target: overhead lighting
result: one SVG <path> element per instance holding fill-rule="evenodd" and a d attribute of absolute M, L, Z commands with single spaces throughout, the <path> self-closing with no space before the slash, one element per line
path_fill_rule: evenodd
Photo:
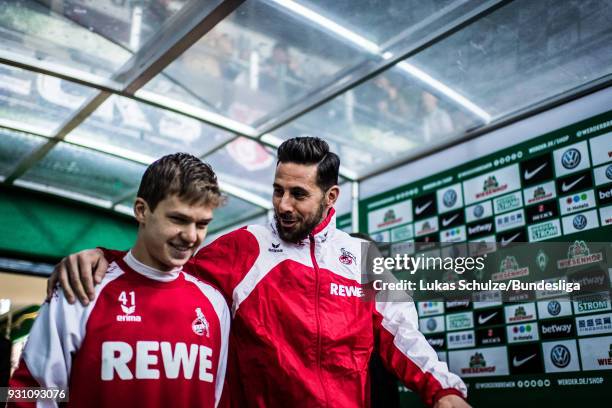
<path fill-rule="evenodd" d="M 482 119 L 487 123 L 491 121 L 491 117 L 488 113 L 472 102 L 451 88 L 439 81 L 435 79 L 428 74 L 421 70 L 406 62 L 402 61 L 395 66 L 409 74 L 443 94 L 458 104 L 462 106 L 474 114 Z"/>
<path fill-rule="evenodd" d="M 380 51 L 379 46 L 354 32 L 321 15 L 308 8 L 303 6 L 296 2 L 291 0 L 271 0 L 271 2 L 275 3 L 301 16 L 327 30 L 370 52 L 377 55 Z"/>

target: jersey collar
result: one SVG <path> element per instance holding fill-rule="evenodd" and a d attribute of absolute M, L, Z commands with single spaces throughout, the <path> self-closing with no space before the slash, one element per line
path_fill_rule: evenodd
<path fill-rule="evenodd" d="M 178 267 L 171 270 L 167 272 L 161 271 L 144 264 L 135 258 L 130 249 L 123 259 L 123 260 L 131 269 L 140 274 L 150 279 L 161 282 L 167 282 L 174 281 L 179 275 L 183 267 Z"/>

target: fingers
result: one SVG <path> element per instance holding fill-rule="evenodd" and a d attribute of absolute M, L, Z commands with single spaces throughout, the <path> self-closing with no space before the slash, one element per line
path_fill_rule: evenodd
<path fill-rule="evenodd" d="M 95 299 L 95 295 L 93 279 L 92 274 L 92 265 L 90 261 L 86 259 L 82 256 L 77 255 L 77 259 L 78 269 L 80 281 L 87 297 L 89 301 L 93 301 Z"/>
<path fill-rule="evenodd" d="M 67 258 L 63 258 L 60 262 L 55 268 L 54 273 L 59 281 L 60 285 L 63 290 L 64 295 L 67 301 L 72 305 L 75 301 L 75 297 L 70 284 L 68 276 L 68 270 L 66 266 L 66 262 Z"/>
<path fill-rule="evenodd" d="M 50 300 L 53 294 L 55 287 L 58 282 L 58 276 L 57 278 L 58 273 L 57 271 L 58 265 L 56 265 L 53 272 L 50 276 L 47 281 L 46 294 L 46 301 Z"/>
<path fill-rule="evenodd" d="M 65 258 L 65 263 L 68 273 L 68 277 L 70 286 L 74 293 L 81 303 L 81 304 L 85 306 L 89 304 L 89 299 L 85 291 L 81 282 L 79 271 L 79 263 L 77 255 L 71 255 Z"/>
<path fill-rule="evenodd" d="M 97 285 L 101 282 L 107 271 L 109 264 L 108 262 L 101 251 L 99 251 L 100 256 L 95 266 L 94 275 L 94 280 Z"/>

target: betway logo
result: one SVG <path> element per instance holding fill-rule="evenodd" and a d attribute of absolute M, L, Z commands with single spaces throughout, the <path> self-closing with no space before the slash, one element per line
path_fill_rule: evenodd
<path fill-rule="evenodd" d="M 348 286 L 334 283 L 330 283 L 330 294 L 333 295 L 345 297 L 362 297 L 363 293 L 362 292 L 362 288 L 357 286 Z"/>
<path fill-rule="evenodd" d="M 490 223 L 486 223 L 488 224 L 480 224 L 473 227 L 469 227 L 468 230 L 468 234 L 471 235 L 476 234 L 482 232 L 490 232 L 492 228 L 492 224 Z"/>
<path fill-rule="evenodd" d="M 542 334 L 553 334 L 560 333 L 569 334 L 571 331 L 571 324 L 564 324 L 560 325 L 554 324 L 553 325 L 547 326 L 542 326 Z"/>
<path fill-rule="evenodd" d="M 111 381 L 115 379 L 115 372 L 119 380 L 146 379 L 160 379 L 162 368 L 166 379 L 177 379 L 181 373 L 183 378 L 191 379 L 194 373 L 195 365 L 199 361 L 198 377 L 200 381 L 213 382 L 213 374 L 208 370 L 212 368 L 212 349 L 202 345 L 192 344 L 188 347 L 186 343 L 179 342 L 174 344 L 168 342 L 146 341 L 137 341 L 136 348 L 135 374 L 131 371 L 128 365 L 134 357 L 133 347 L 128 343 L 120 341 L 107 341 L 102 343 L 102 359 L 101 380 L 106 381 Z M 161 350 L 161 368 L 158 361 Z"/>
<path fill-rule="evenodd" d="M 593 285 L 598 286 L 602 286 L 604 283 L 604 276 L 600 275 L 601 276 L 588 277 L 584 277 L 577 279 L 572 279 L 573 282 L 579 283 L 581 287 L 584 286 L 589 286 Z"/>

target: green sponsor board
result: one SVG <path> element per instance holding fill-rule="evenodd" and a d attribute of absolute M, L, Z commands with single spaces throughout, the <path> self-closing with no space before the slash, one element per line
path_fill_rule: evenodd
<path fill-rule="evenodd" d="M 555 282 L 564 271 L 591 271 L 609 261 L 612 232 L 612 110 L 566 127 L 528 139 L 478 158 L 360 201 L 360 230 L 380 234 L 388 232 L 392 242 L 426 239 L 443 242 L 497 241 L 503 249 L 487 259 L 484 277 L 503 282 L 511 278 L 525 280 L 536 273 L 546 281 Z M 578 406 L 590 402 L 607 400 L 612 379 L 612 339 L 607 328 L 612 326 L 610 294 L 605 289 L 600 293 L 570 297 L 556 291 L 541 291 L 522 301 L 533 302 L 534 321 L 523 324 L 509 324 L 509 317 L 482 329 L 497 314 L 508 313 L 499 302 L 484 302 L 488 293 L 474 293 L 468 306 L 454 309 L 447 303 L 445 309 L 446 328 L 443 333 L 428 334 L 439 356 L 468 383 L 471 404 L 475 406 L 513 407 L 518 403 L 526 407 L 537 407 L 545 400 L 563 401 L 562 406 Z M 471 320 L 477 345 L 459 350 L 439 346 L 439 336 L 455 335 L 457 330 L 472 329 Z M 593 284 L 601 278 L 610 289 L 611 268 L 600 274 L 575 275 L 584 283 Z M 402 406 L 423 407 L 416 394 L 400 386 Z M 414 226 L 411 238 L 393 232 L 400 220 Z M 505 245 L 528 242 L 517 253 Z M 434 232 L 420 233 L 425 223 L 429 226 L 440 226 Z M 479 143 L 476 139 L 465 143 L 465 151 L 479 151 L 470 147 Z M 454 241 L 447 237 L 449 231 L 464 231 L 464 235 L 457 233 Z M 521 299 L 518 294 L 505 294 L 504 300 Z M 539 244 L 546 241 L 557 243 L 555 248 Z M 392 213 L 397 217 L 384 219 L 384 215 Z M 565 302 L 553 298 L 565 295 Z"/>

